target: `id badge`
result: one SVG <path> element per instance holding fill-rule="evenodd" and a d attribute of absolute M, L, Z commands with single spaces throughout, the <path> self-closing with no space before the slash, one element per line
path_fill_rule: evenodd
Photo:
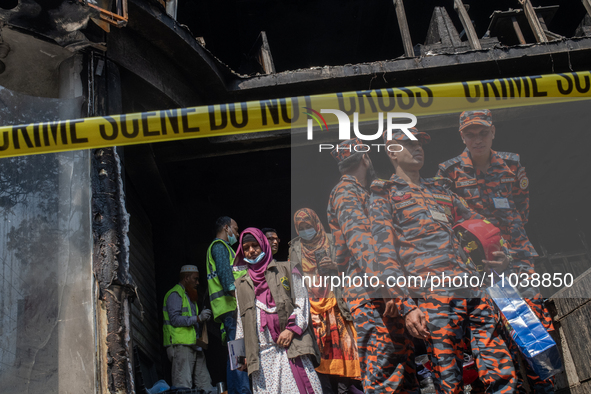
<path fill-rule="evenodd" d="M 429 209 L 432 215 L 432 216 L 435 220 L 443 222 L 448 223 L 448 219 L 446 215 L 443 213 L 431 208 L 432 209 Z"/>
<path fill-rule="evenodd" d="M 500 209 L 510 209 L 510 206 L 507 198 L 506 198 L 497 197 L 493 198 L 493 201 L 495 208 Z"/>

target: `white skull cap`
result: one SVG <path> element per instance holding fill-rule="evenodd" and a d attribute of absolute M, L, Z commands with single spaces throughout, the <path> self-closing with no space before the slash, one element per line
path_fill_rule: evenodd
<path fill-rule="evenodd" d="M 180 273 L 191 272 L 199 272 L 197 266 L 193 265 L 185 265 L 181 267 Z"/>

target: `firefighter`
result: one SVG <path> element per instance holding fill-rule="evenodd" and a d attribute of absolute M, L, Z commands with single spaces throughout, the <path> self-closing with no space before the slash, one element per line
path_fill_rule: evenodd
<path fill-rule="evenodd" d="M 363 287 L 344 287 L 344 297 L 352 314 L 357 332 L 357 341 L 363 389 L 366 394 L 397 393 L 419 393 L 418 384 L 416 380 L 412 341 L 404 328 L 404 321 L 396 312 L 394 302 L 379 294 L 369 294 Z M 349 277 L 361 277 L 374 269 L 374 242 L 371 235 L 370 219 L 368 215 L 370 195 L 368 189 L 375 176 L 371 160 L 366 153 L 356 152 L 354 146 L 363 144 L 361 140 L 355 139 L 342 142 L 331 152 L 337 163 L 342 177 L 330 194 L 327 214 L 329 225 L 335 240 L 337 265 L 340 271 Z"/>
<path fill-rule="evenodd" d="M 487 109 L 482 110 L 464 111 L 460 116 L 459 134 L 466 148 L 462 154 L 439 165 L 438 176 L 450 178 L 453 182 L 452 190 L 465 199 L 469 206 L 499 228 L 504 239 L 509 242 L 512 253 L 513 261 L 505 270 L 506 276 L 512 273 L 527 274 L 529 278 L 535 273 L 533 261 L 537 254 L 527 235 L 524 227 L 528 220 L 529 212 L 529 181 L 518 154 L 492 151 L 492 144 L 495 137 L 496 129 L 492 122 L 492 113 Z M 537 287 L 519 287 L 520 293 L 548 331 L 554 330 L 552 320 L 543 303 L 543 299 Z M 536 393 L 553 393 L 553 384 L 551 380 L 542 381 L 526 364 L 527 378 Z M 516 363 L 518 351 L 513 341 L 508 341 Z M 525 392 L 521 379 L 518 385 L 519 392 Z M 492 268 L 501 273 L 493 264 Z"/>
<path fill-rule="evenodd" d="M 389 180 L 375 180 L 371 187 L 370 217 L 372 224 L 372 234 L 376 241 L 377 264 L 388 276 L 410 278 L 405 287 L 399 280 L 397 288 L 407 296 L 396 300 L 396 304 L 410 334 L 425 341 L 433 366 L 433 379 L 437 393 L 459 393 L 463 391 L 462 373 L 464 338 L 469 336 L 480 377 L 492 393 L 509 393 L 515 391 L 516 379 L 514 367 L 507 347 L 495 328 L 496 322 L 494 312 L 481 290 L 465 285 L 466 281 L 452 281 L 436 284 L 436 278 L 466 278 L 476 274 L 452 229 L 454 224 L 462 220 L 482 218 L 469 209 L 465 201 L 448 190 L 448 180 L 440 178 L 423 179 L 419 172 L 424 163 L 423 146 L 431 141 L 429 135 L 412 127 L 409 131 L 417 140 L 412 140 L 402 131 L 394 131 L 389 140 L 385 132 L 386 152 L 394 168 L 394 173 Z M 509 264 L 505 252 L 498 251 L 493 254 L 498 261 L 493 263 L 503 266 Z"/>

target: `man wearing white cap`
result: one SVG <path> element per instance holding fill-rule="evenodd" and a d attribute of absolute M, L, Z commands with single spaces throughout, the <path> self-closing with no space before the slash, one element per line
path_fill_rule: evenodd
<path fill-rule="evenodd" d="M 199 315 L 197 304 L 197 288 L 199 284 L 199 275 L 198 268 L 193 265 L 184 265 L 181 269 L 179 277 L 179 283 L 172 288 L 165 296 L 163 305 L 164 323 L 163 327 L 164 337 L 164 345 L 167 349 L 167 355 L 172 364 L 172 385 L 178 388 L 194 388 L 203 390 L 207 393 L 214 393 L 215 389 L 211 384 L 211 379 L 206 365 L 205 358 L 202 348 L 196 345 L 196 341 L 201 331 L 200 326 L 211 318 L 211 310 L 205 309 Z"/>

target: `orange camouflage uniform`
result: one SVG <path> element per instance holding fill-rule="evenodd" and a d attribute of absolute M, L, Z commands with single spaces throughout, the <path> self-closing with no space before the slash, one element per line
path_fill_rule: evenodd
<path fill-rule="evenodd" d="M 538 256 L 525 231 L 524 227 L 528 220 L 529 212 L 529 180 L 517 154 L 513 153 L 491 151 L 491 161 L 490 166 L 485 173 L 473 167 L 470 153 L 467 148 L 462 154 L 439 165 L 438 176 L 450 178 L 453 182 L 452 190 L 465 199 L 469 206 L 483 216 L 500 229 L 503 237 L 510 245 L 512 251 L 513 263 L 504 273 L 508 274 L 513 273 L 530 275 L 534 273 L 533 257 Z M 548 331 L 554 330 L 552 319 L 544 305 L 539 289 L 535 287 L 520 287 L 519 292 Z M 528 380 L 537 393 L 553 393 L 552 380 L 543 381 L 526 365 Z M 516 363 L 518 350 L 513 340 L 506 340 Z M 525 393 L 521 378 L 517 390 Z"/>
<path fill-rule="evenodd" d="M 463 391 L 462 374 L 464 339 L 469 336 L 480 378 L 492 393 L 509 393 L 515 391 L 516 377 L 510 354 L 496 326 L 495 314 L 481 290 L 468 287 L 455 286 L 441 287 L 430 293 L 429 282 L 433 275 L 445 275 L 453 277 L 476 274 L 475 266 L 466 263 L 468 259 L 452 229 L 453 225 L 462 220 L 481 218 L 469 208 L 465 201 L 448 190 L 450 181 L 442 178 L 422 179 L 420 185 L 410 184 L 394 174 L 390 180 L 377 180 L 372 183 L 371 190 L 370 216 L 372 224 L 372 233 L 376 241 L 377 263 L 385 276 L 414 275 L 424 279 L 423 287 L 416 283 L 412 286 L 388 288 L 397 301 L 400 314 L 405 315 L 417 307 L 423 311 L 431 335 L 426 341 L 433 367 L 433 379 L 437 393 L 459 393 Z"/>
<path fill-rule="evenodd" d="M 369 394 L 394 393 L 419 393 L 414 356 L 414 347 L 411 339 L 405 329 L 404 320 L 400 317 L 384 317 L 385 301 L 361 287 L 344 287 L 344 295 L 353 316 L 357 333 L 357 341 L 364 393 Z M 356 276 L 362 277 L 366 273 L 375 272 L 374 243 L 371 233 L 368 213 L 369 193 L 354 176 L 344 175 L 332 191 L 329 200 L 327 214 L 330 227 L 335 239 L 336 252 L 339 271 L 352 278 Z"/>

